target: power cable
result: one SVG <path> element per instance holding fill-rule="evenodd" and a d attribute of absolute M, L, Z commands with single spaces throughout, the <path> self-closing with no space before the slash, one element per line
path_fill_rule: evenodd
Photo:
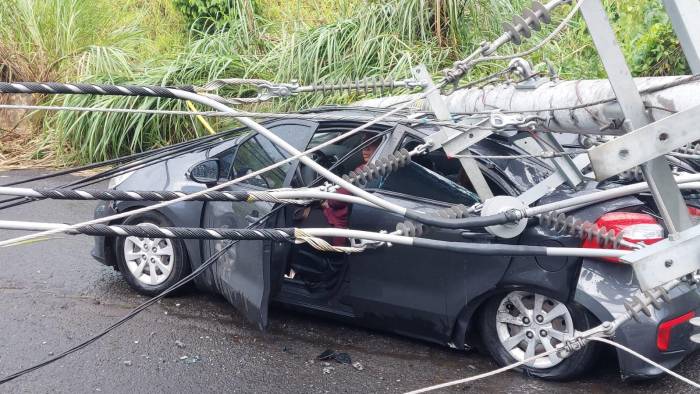
<path fill-rule="evenodd" d="M 613 341 L 609 340 L 605 338 L 597 337 L 591 337 L 588 339 L 595 341 L 607 344 L 615 347 L 628 353 L 653 366 L 659 369 L 675 378 L 680 380 L 696 388 L 696 389 L 700 389 L 700 383 L 696 382 L 673 371 L 635 351 L 625 346 Z"/>
<path fill-rule="evenodd" d="M 523 360 L 500 368 L 495 370 L 466 378 L 443 383 L 411 391 L 404 394 L 419 394 L 453 386 L 470 383 L 480 380 L 508 371 L 549 355 L 563 349 L 560 346 Z M 628 353 L 674 377 L 696 388 L 700 389 L 700 384 L 677 373 L 655 362 L 635 351 L 623 345 L 605 338 L 595 336 L 591 336 L 586 339 L 611 345 Z"/>
<path fill-rule="evenodd" d="M 215 136 L 208 136 L 147 152 L 144 154 L 139 154 L 128 156 L 122 159 L 134 158 L 124 163 L 119 167 L 107 170 L 94 175 L 61 185 L 58 187 L 71 187 L 76 188 L 91 185 L 111 178 L 174 158 L 190 152 L 196 149 L 202 149 L 219 144 L 218 139 L 226 138 L 230 136 L 234 136 L 237 130 L 233 130 L 220 133 Z M 10 186 L 47 179 L 80 171 L 90 168 L 98 168 L 107 165 L 106 163 L 121 159 L 113 159 L 108 161 L 71 169 L 56 172 L 6 184 L 2 186 Z M 0 200 L 0 210 L 9 208 L 31 202 L 37 200 L 32 198 L 15 197 L 15 198 Z"/>
<path fill-rule="evenodd" d="M 196 269 L 176 283 L 158 295 L 141 304 L 119 320 L 97 334 L 85 341 L 49 359 L 4 377 L 0 379 L 0 385 L 7 383 L 24 375 L 51 364 L 90 345 L 130 320 L 141 312 L 194 279 L 200 275 L 213 264 L 229 249 L 240 241 L 232 241 L 214 254 Z M 285 205 L 281 205 L 259 219 L 247 228 L 252 228 L 262 223 Z"/>
<path fill-rule="evenodd" d="M 209 192 L 216 191 L 254 177 L 298 159 L 318 172 L 358 196 L 382 208 L 401 214 L 407 212 L 406 208 L 401 207 L 365 191 L 355 186 L 332 173 L 307 157 L 309 154 L 347 138 L 358 133 L 405 108 L 400 106 L 377 117 L 373 120 L 340 135 L 304 152 L 300 152 L 290 146 L 284 150 L 299 152 L 279 161 L 261 169 L 251 172 L 245 175 L 201 191 L 157 204 L 137 209 L 128 213 L 121 213 L 72 225 L 73 229 L 82 226 L 103 223 L 135 214 L 142 213 L 192 199 L 199 195 Z M 61 232 L 57 230 L 49 230 L 33 234 L 18 237 L 0 242 L 0 246 L 4 246 Z M 0 83 L 0 92 L 18 90 L 25 93 L 28 84 L 12 83 L 10 88 L 6 84 Z M 169 97 L 174 96 L 181 99 L 190 99 L 195 100 L 197 95 L 184 92 L 171 92 Z M 265 135 L 275 144 L 280 143 L 288 144 L 275 135 L 268 131 L 269 135 Z M 416 101 L 441 87 L 440 86 L 436 86 L 417 96 Z M 248 119 L 247 124 L 256 131 L 264 129 L 252 121 Z M 221 104 L 202 100 L 203 102 L 222 109 L 229 109 Z M 62 84 L 53 84 L 52 88 L 59 89 Z M 481 224 L 483 218 L 477 218 Z M 417 213 L 414 217 L 422 217 Z"/>
<path fill-rule="evenodd" d="M 473 53 L 464 60 L 455 62 L 453 68 L 445 71 L 445 82 L 450 83 L 456 82 L 460 79 L 476 64 L 491 61 L 510 60 L 514 58 L 527 56 L 537 51 L 557 36 L 568 24 L 578 12 L 582 4 L 586 0 L 579 0 L 567 15 L 552 32 L 538 43 L 529 49 L 515 54 L 498 56 L 486 56 L 476 57 L 481 55 L 485 49 L 490 49 L 490 45 L 483 46 L 477 51 Z M 513 33 L 507 35 L 507 40 L 503 41 L 504 36 L 498 39 L 502 41 L 496 47 L 500 46 L 504 43 L 513 39 Z M 525 29 L 530 27 L 523 26 Z M 513 42 L 519 43 L 518 40 Z"/>
<path fill-rule="evenodd" d="M 536 360 L 540 358 L 545 357 L 560 350 L 559 348 L 555 348 L 537 355 L 524 359 L 523 360 L 485 373 L 470 377 L 427 387 L 404 393 L 407 394 L 418 394 L 436 390 L 457 385 L 469 383 L 479 380 L 505 372 L 521 366 Z"/>
<path fill-rule="evenodd" d="M 353 115 L 339 115 L 319 113 L 286 113 L 237 111 L 232 113 L 217 111 L 189 111 L 167 110 L 131 109 L 123 108 L 105 108 L 62 106 L 36 105 L 6 104 L 0 104 L 0 109 L 13 110 L 56 111 L 65 111 L 99 113 L 111 113 L 159 115 L 184 116 L 193 116 L 233 118 L 241 116 L 260 119 L 302 119 L 316 121 L 351 121 L 366 122 L 372 120 L 373 116 Z M 384 120 L 389 123 L 447 126 L 459 129 L 461 125 L 450 122 L 424 118 L 389 117 Z M 338 109 L 353 110 L 363 110 L 359 107 L 338 107 Z"/>
<path fill-rule="evenodd" d="M 222 256 L 226 251 L 240 241 L 231 241 L 220 250 L 218 251 L 191 273 L 160 294 L 143 303 L 129 313 L 121 319 L 104 330 L 85 341 L 47 360 L 12 374 L 0 379 L 0 385 L 4 384 L 29 373 L 51 364 L 90 345 L 125 323 L 147 308 L 166 296 L 193 280 L 202 273 Z M 270 213 L 264 215 L 255 222 L 249 225 L 248 228 L 253 228 L 263 223 L 273 214 L 286 207 L 286 204 L 282 204 L 272 209 Z M 334 164 L 331 169 L 339 165 L 350 156 L 346 156 Z M 323 178 L 318 177 L 316 181 Z"/>

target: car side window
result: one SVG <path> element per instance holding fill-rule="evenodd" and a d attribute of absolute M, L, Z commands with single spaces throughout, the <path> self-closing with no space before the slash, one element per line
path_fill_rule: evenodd
<path fill-rule="evenodd" d="M 479 201 L 479 196 L 447 177 L 451 174 L 441 174 L 439 170 L 440 166 L 434 161 L 449 160 L 443 151 L 432 151 L 430 155 L 416 157 L 407 165 L 388 175 L 381 185 L 380 189 L 448 203 L 469 205 Z M 412 141 L 413 137 L 407 137 L 402 146 L 410 151 L 418 141 Z"/>
<path fill-rule="evenodd" d="M 238 148 L 233 159 L 232 170 L 228 177 L 240 177 L 261 169 L 283 160 L 288 156 L 283 151 L 264 136 L 257 134 L 243 142 Z M 284 186 L 285 177 L 290 167 L 289 163 L 248 179 L 244 182 L 255 186 L 267 188 L 279 188 Z"/>
<path fill-rule="evenodd" d="M 219 180 L 226 180 L 230 179 L 230 173 L 235 155 L 236 147 L 232 147 L 218 155 L 219 163 Z"/>

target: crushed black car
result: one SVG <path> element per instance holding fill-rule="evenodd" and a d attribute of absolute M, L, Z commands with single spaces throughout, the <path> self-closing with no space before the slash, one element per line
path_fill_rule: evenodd
<path fill-rule="evenodd" d="M 231 248 L 208 270 L 195 280 L 197 288 L 221 294 L 255 326 L 266 328 L 270 303 L 461 349 L 477 346 L 503 365 L 541 353 L 587 329 L 624 312 L 624 300 L 639 290 L 630 267 L 603 260 L 567 257 L 480 256 L 369 242 L 362 243 L 365 252 L 354 254 L 320 252 L 305 245 L 266 241 L 242 241 Z M 238 135 L 159 162 L 115 179 L 109 187 L 121 190 L 162 190 L 195 192 L 279 162 L 289 156 L 264 137 L 242 129 Z M 133 289 L 148 296 L 162 292 L 225 246 L 226 241 L 96 237 L 94 258 L 119 270 Z M 459 204 L 471 205 L 479 202 L 458 161 L 439 150 L 413 158 L 405 167 L 367 182 L 363 188 L 401 206 L 428 212 Z M 262 220 L 265 227 L 317 227 L 324 207 L 316 202 L 306 209 L 267 202 L 206 202 L 188 201 L 129 218 L 119 223 L 212 228 L 242 228 Z M 688 339 L 690 333 L 676 330 L 670 343 L 658 343 L 660 323 L 700 310 L 700 294 L 681 285 L 670 293 L 672 300 L 631 328 L 619 327 L 616 340 L 668 367 L 674 366 L 696 347 Z M 358 134 L 316 152 L 313 159 L 338 174 L 346 174 L 364 163 L 362 148 L 375 143 L 369 162 L 403 149 L 411 150 L 438 128 L 420 125 L 377 124 Z M 625 197 L 575 210 L 575 217 L 616 227 L 638 241 L 665 236 L 648 203 L 636 197 Z M 535 158 L 501 159 L 478 158 L 478 163 L 494 195 L 518 196 L 554 172 L 548 163 Z M 533 220 L 521 236 L 508 240 L 497 239 L 486 230 L 427 229 L 422 237 L 451 241 L 580 247 L 581 239 L 539 226 Z M 298 149 L 308 149 L 362 124 L 354 121 L 288 119 L 265 122 L 265 126 Z M 570 379 L 586 371 L 599 356 L 595 345 L 569 355 L 553 353 L 523 367 L 532 375 L 553 379 Z M 230 190 L 262 190 L 319 185 L 322 181 L 313 170 L 295 161 L 233 186 Z M 383 210 L 360 204 L 347 206 L 347 226 L 352 229 L 377 231 L 394 228 L 405 219 Z M 472 154 L 485 157 L 524 154 L 510 138 L 494 135 L 472 146 Z M 661 371 L 625 354 L 618 354 L 622 377 L 650 377 Z M 592 181 L 576 189 L 562 185 L 536 204 L 540 204 L 591 192 L 600 185 Z M 142 207 L 145 203 L 120 201 L 99 204 L 94 216 L 104 217 Z M 324 113 L 361 114 L 367 110 L 335 108 Z"/>

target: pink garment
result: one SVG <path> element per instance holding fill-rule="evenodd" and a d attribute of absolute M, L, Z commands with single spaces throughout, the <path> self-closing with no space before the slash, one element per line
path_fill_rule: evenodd
<path fill-rule="evenodd" d="M 350 208 L 350 204 L 345 202 L 330 199 L 325 201 L 328 206 L 323 208 L 323 213 L 327 221 L 332 227 L 346 229 L 348 228 L 348 221 Z M 347 240 L 343 237 L 333 237 L 331 244 L 334 246 L 347 246 Z M 351 193 L 343 188 L 339 188 L 336 193 L 351 195 Z M 364 166 L 360 164 L 355 171 L 361 170 Z"/>
<path fill-rule="evenodd" d="M 350 204 L 340 201 L 330 199 L 326 200 L 327 206 L 323 208 L 323 213 L 329 225 L 335 228 L 341 228 L 345 229 L 348 228 L 348 219 L 350 208 Z M 333 237 L 331 244 L 334 246 L 347 246 L 346 238 L 342 237 Z M 340 188 L 335 192 L 340 194 L 351 195 L 345 188 Z"/>

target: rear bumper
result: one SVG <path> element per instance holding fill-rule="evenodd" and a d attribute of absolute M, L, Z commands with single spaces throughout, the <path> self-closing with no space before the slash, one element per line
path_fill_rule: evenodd
<path fill-rule="evenodd" d="M 660 351 L 657 346 L 657 337 L 659 324 L 693 311 L 696 316 L 700 316 L 700 293 L 697 288 L 691 288 L 685 284 L 671 292 L 671 302 L 662 304 L 661 309 L 652 311 L 651 316 L 641 315 L 638 322 L 631 321 L 621 327 L 614 339 L 618 342 L 625 345 L 668 368 L 672 368 L 679 364 L 683 359 L 698 349 L 699 345 L 690 341 L 690 336 L 693 332 L 692 326 L 686 322 L 674 327 L 671 332 L 668 351 Z M 643 379 L 655 377 L 663 373 L 660 369 L 652 366 L 625 352 L 618 350 L 620 369 L 623 379 Z"/>
<path fill-rule="evenodd" d="M 689 340 L 693 328 L 687 322 L 672 328 L 668 351 L 660 351 L 657 346 L 657 333 L 659 324 L 692 311 L 700 317 L 700 292 L 697 287 L 681 284 L 669 293 L 671 301 L 667 303 L 662 303 L 659 310 L 650 307 L 650 317 L 640 313 L 638 321 L 630 320 L 619 327 L 613 339 L 617 342 L 634 350 L 668 368 L 673 368 L 691 353 L 698 349 L 699 345 Z M 639 291 L 631 267 L 623 265 L 584 260 L 575 298 L 577 302 L 593 313 L 600 321 L 611 320 L 625 313 L 624 302 L 631 299 Z M 623 379 L 642 379 L 655 377 L 663 373 L 660 369 L 656 368 L 621 350 L 617 350 L 620 370 Z"/>

